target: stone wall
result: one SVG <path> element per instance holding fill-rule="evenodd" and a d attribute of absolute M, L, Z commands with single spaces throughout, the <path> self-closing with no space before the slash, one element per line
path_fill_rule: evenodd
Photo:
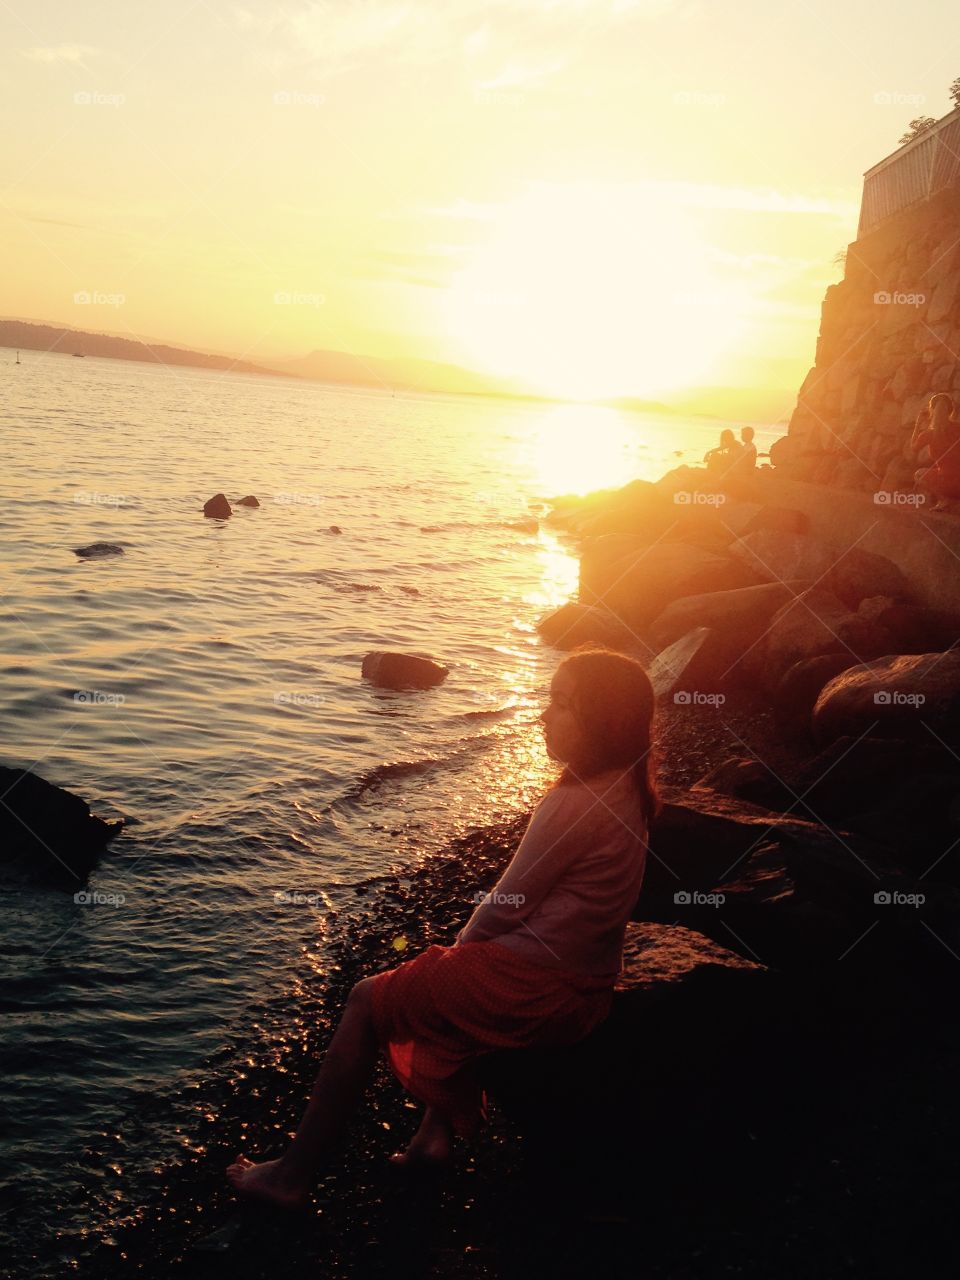
<path fill-rule="evenodd" d="M 785 444 L 775 460 L 785 476 L 871 493 L 910 491 L 917 461 L 908 444 L 919 410 L 933 392 L 946 390 L 960 399 L 960 186 L 954 186 L 921 204 L 908 208 L 848 247 L 844 279 L 826 290 L 814 365 L 801 386 Z"/>

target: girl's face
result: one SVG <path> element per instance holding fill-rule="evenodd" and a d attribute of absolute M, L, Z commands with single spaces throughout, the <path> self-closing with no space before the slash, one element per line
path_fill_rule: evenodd
<path fill-rule="evenodd" d="M 575 683 L 569 673 L 560 668 L 551 682 L 549 703 L 540 717 L 544 725 L 546 749 L 550 757 L 560 763 L 567 764 L 580 754 L 583 741 L 583 730 L 574 707 Z"/>

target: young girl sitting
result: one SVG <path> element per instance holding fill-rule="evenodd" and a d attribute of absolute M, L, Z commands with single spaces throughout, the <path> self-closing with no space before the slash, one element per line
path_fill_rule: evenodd
<path fill-rule="evenodd" d="M 643 666 L 631 657 L 591 646 L 574 652 L 558 666 L 542 718 L 548 755 L 565 768 L 536 808 L 513 858 L 493 890 L 481 901 L 451 947 L 432 945 L 413 959 L 355 984 L 313 1087 L 309 1103 L 291 1146 L 279 1159 L 257 1164 L 240 1155 L 226 1173 L 236 1191 L 288 1207 L 304 1206 L 317 1175 L 342 1140 L 382 1050 L 403 1087 L 427 1105 L 422 1123 L 406 1150 L 391 1157 L 397 1165 L 440 1165 L 449 1162 L 454 1135 L 472 1139 L 487 1120 L 486 1097 L 476 1074 L 476 1059 L 495 1050 L 570 1045 L 588 1035 L 608 1015 L 621 965 L 625 930 L 639 893 L 645 867 L 649 823 L 659 810 L 652 745 L 654 694 Z"/>

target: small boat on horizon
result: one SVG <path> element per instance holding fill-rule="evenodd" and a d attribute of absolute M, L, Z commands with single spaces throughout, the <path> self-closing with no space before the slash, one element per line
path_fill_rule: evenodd
<path fill-rule="evenodd" d="M 83 358 L 85 357 L 85 353 L 79 352 L 74 352 L 73 355 L 75 357 Z"/>

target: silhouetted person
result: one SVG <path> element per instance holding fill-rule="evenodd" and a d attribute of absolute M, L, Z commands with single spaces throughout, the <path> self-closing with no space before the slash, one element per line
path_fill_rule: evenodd
<path fill-rule="evenodd" d="M 942 392 L 933 395 L 918 416 L 910 444 L 919 459 L 927 449 L 931 465 L 917 469 L 914 477 L 916 485 L 932 494 L 937 500 L 932 510 L 946 510 L 952 502 L 960 500 L 960 423 L 956 419 L 954 402 L 948 394 Z"/>
<path fill-rule="evenodd" d="M 621 964 L 625 927 L 637 900 L 645 869 L 649 823 L 659 810 L 652 750 L 654 691 L 642 664 L 628 656 L 593 646 L 579 649 L 561 662 L 552 680 L 549 703 L 542 715 L 548 755 L 565 767 L 536 808 L 511 862 L 491 892 L 484 896 L 452 946 L 434 945 L 397 967 L 360 980 L 353 988 L 293 1141 L 279 1159 L 256 1164 L 241 1155 L 226 1173 L 236 1192 L 288 1207 L 303 1207 L 319 1171 L 339 1145 L 382 1051 L 398 1080 L 427 1107 L 419 1129 L 404 1153 L 391 1157 L 399 1165 L 449 1164 L 454 1134 L 471 1140 L 486 1121 L 486 1096 L 473 1069 L 476 1058 L 493 1050 L 569 1045 L 584 1038 L 608 1017 Z"/>

